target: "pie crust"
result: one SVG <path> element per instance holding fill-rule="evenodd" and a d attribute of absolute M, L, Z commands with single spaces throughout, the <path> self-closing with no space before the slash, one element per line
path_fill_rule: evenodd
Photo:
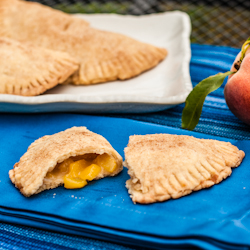
<path fill-rule="evenodd" d="M 32 46 L 28 46 L 12 39 L 0 37 L 0 94 L 10 94 L 28 96 L 33 96 L 38 95 L 55 86 L 60 83 L 62 83 L 78 69 L 79 65 L 77 61 L 65 53 Z"/>
<path fill-rule="evenodd" d="M 224 179 L 231 175 L 231 168 L 238 167 L 246 154 L 230 143 L 214 140 L 202 139 L 198 139 L 191 136 L 163 134 L 153 134 L 151 135 L 139 135 L 131 136 L 127 148 L 125 148 L 125 165 L 128 169 L 131 179 L 126 182 L 126 186 L 131 197 L 134 203 L 151 203 L 159 201 L 164 201 L 172 198 L 175 199 L 201 189 L 209 187 L 220 182 Z"/>
<path fill-rule="evenodd" d="M 111 173 L 102 168 L 102 170 L 95 179 L 103 178 L 107 176 L 115 176 L 123 169 L 122 162 L 122 157 L 117 153 L 106 139 L 100 135 L 97 134 L 90 131 L 84 127 L 73 127 L 71 128 L 53 135 L 47 135 L 37 140 L 30 145 L 26 153 L 21 157 L 19 162 L 14 165 L 14 169 L 9 171 L 9 175 L 11 180 L 20 191 L 24 195 L 28 197 L 47 189 L 52 189 L 64 184 L 62 178 L 46 178 L 47 173 L 52 171 L 57 165 L 72 157 L 76 157 L 83 156 L 87 154 L 96 154 L 98 155 L 107 154 L 115 160 L 117 164 L 115 171 Z"/>

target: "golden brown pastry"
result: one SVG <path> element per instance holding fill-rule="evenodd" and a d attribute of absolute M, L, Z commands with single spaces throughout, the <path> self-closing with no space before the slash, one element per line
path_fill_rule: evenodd
<path fill-rule="evenodd" d="M 131 179 L 126 182 L 126 186 L 131 197 L 134 203 L 150 203 L 167 200 L 171 198 L 175 199 L 201 189 L 209 187 L 220 182 L 231 174 L 231 168 L 238 167 L 246 154 L 230 143 L 214 140 L 198 139 L 190 136 L 163 134 L 153 134 L 151 135 L 139 135 L 131 136 L 127 148 L 125 148 L 125 165 L 128 169 Z"/>
<path fill-rule="evenodd" d="M 88 22 L 82 19 L 76 18 L 70 15 L 41 4 L 40 3 L 24 1 L 12 0 L 0 0 L 0 15 L 1 33 L 6 31 L 6 34 L 2 34 L 0 35 L 15 34 L 22 37 L 22 34 L 25 38 L 26 34 L 24 28 L 28 30 L 32 39 L 32 33 L 42 35 L 47 29 L 51 27 L 55 27 L 59 31 L 66 32 L 64 31 L 75 33 L 86 26 L 90 26 Z M 16 16 L 11 16 L 14 14 Z"/>
<path fill-rule="evenodd" d="M 46 49 L 29 46 L 22 44 L 14 40 L 0 37 L 0 94 L 11 94 L 27 96 L 31 96 L 38 95 L 55 86 L 59 83 L 63 82 L 79 68 L 78 64 L 75 59 L 71 58 L 68 54 L 61 52 L 53 51 Z"/>
<path fill-rule="evenodd" d="M 14 165 L 14 169 L 9 171 L 9 175 L 11 180 L 20 191 L 24 195 L 28 197 L 47 189 L 52 189 L 64 184 L 65 187 L 71 189 L 84 187 L 88 181 L 96 180 L 104 177 L 117 175 L 122 169 L 122 157 L 117 153 L 106 139 L 100 135 L 94 133 L 83 127 L 74 127 L 53 135 L 42 137 L 30 145 L 26 153 L 21 157 L 19 162 Z"/>
<path fill-rule="evenodd" d="M 165 49 L 156 47 L 148 44 L 137 41 L 124 35 L 93 29 L 82 20 L 56 11 L 37 3 L 28 2 L 16 0 L 0 0 L 0 36 L 4 36 L 45 48 L 66 52 L 77 59 L 80 63 L 80 69 L 66 82 L 71 82 L 75 84 L 92 84 L 120 79 L 122 80 L 131 78 L 155 66 L 166 57 L 167 53 Z M 58 21 L 62 19 L 62 22 Z"/>

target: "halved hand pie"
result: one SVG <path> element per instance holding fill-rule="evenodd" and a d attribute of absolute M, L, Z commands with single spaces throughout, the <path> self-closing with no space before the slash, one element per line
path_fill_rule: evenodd
<path fill-rule="evenodd" d="M 27 96 L 31 96 L 38 95 L 64 81 L 77 70 L 79 66 L 77 61 L 65 53 L 26 45 L 14 40 L 0 37 L 0 94 L 11 94 Z"/>
<path fill-rule="evenodd" d="M 153 134 L 151 135 L 139 135 L 131 136 L 127 148 L 125 148 L 125 165 L 128 169 L 131 179 L 126 182 L 126 186 L 133 202 L 144 203 L 150 203 L 167 200 L 171 198 L 175 199 L 201 189 L 209 187 L 220 182 L 231 174 L 231 168 L 239 166 L 245 155 L 246 154 L 230 143 L 214 140 L 198 139 L 190 136 L 163 134 Z"/>
<path fill-rule="evenodd" d="M 21 158 L 19 162 L 15 164 L 14 169 L 9 171 L 10 179 L 21 192 L 21 193 L 27 197 L 47 189 L 52 189 L 64 184 L 65 188 L 71 189 L 84 187 L 90 181 L 95 180 L 109 176 L 117 175 L 122 169 L 122 158 L 113 148 L 105 138 L 88 130 L 84 127 L 74 127 L 50 136 L 45 136 L 37 140 L 29 146 L 27 151 Z"/>
<path fill-rule="evenodd" d="M 136 76 L 145 71 L 150 69 L 155 66 L 166 57 L 167 52 L 164 48 L 160 48 L 144 43 L 135 40 L 129 37 L 119 34 L 99 30 L 92 28 L 82 20 L 59 12 L 39 4 L 30 2 L 15 0 L 2 0 L 0 3 L 0 36 L 4 36 L 41 47 L 66 52 L 80 62 L 80 69 L 66 82 L 70 83 L 87 85 L 119 79 L 123 80 Z M 61 22 L 59 17 L 63 18 Z"/>

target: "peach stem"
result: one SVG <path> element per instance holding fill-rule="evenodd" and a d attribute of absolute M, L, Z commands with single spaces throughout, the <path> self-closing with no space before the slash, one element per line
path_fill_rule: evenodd
<path fill-rule="evenodd" d="M 241 53 L 242 51 L 241 55 L 240 62 L 242 62 L 245 56 L 245 54 L 247 50 L 250 46 L 250 38 L 247 39 L 247 40 L 243 45 L 241 49 Z"/>

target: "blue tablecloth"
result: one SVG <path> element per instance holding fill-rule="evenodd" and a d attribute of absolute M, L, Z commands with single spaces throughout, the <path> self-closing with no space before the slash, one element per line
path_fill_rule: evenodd
<path fill-rule="evenodd" d="M 90 249 L 135 249 L 135 247 L 120 245 L 110 243 L 77 236 L 73 236 L 35 229 L 23 226 L 19 226 L 2 223 L 0 225 L 0 249 Z M 226 138 L 235 139 L 249 139 L 250 135 L 250 129 L 240 121 L 228 110 L 223 97 L 223 86 L 209 95 L 205 102 L 200 122 L 194 131 L 209 135 L 214 135 Z M 195 85 L 201 80 L 210 75 L 220 72 L 224 72 L 229 70 L 234 59 L 239 50 L 231 48 L 210 46 L 192 45 L 192 55 L 190 71 L 193 85 Z M 117 114 L 111 116 L 127 118 L 158 124 L 165 125 L 174 128 L 180 128 L 181 122 L 181 113 L 184 105 L 180 105 L 172 109 L 156 113 L 139 115 L 121 115 Z M 5 119 L 4 124 L 18 122 L 33 115 L 12 115 L 0 114 L 0 129 L 1 127 L 1 119 Z M 49 122 L 53 114 L 42 115 L 36 115 L 37 120 L 42 118 Z M 70 114 L 65 114 L 65 119 L 70 118 Z M 220 249 L 218 243 L 215 249 Z M 74 125 L 74 121 L 72 121 L 72 126 Z M 220 248 L 224 248 L 223 244 Z M 108 237 L 106 240 L 109 241 Z"/>

